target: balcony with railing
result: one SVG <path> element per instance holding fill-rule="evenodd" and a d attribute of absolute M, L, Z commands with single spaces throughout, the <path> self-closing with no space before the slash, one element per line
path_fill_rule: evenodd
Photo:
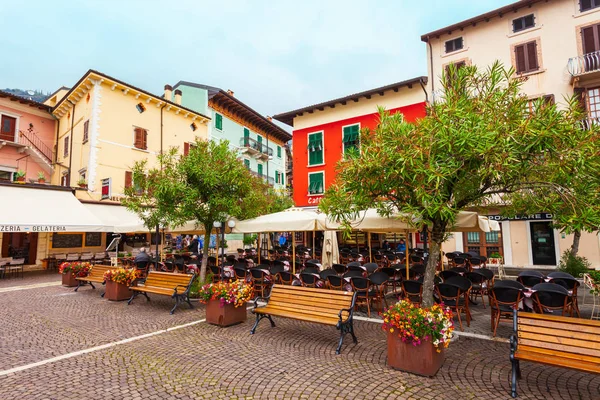
<path fill-rule="evenodd" d="M 252 138 L 244 137 L 240 139 L 240 148 L 250 154 L 259 159 L 265 159 L 272 158 L 273 154 L 274 154 L 273 149 L 258 141 Z"/>
<path fill-rule="evenodd" d="M 592 76 L 600 75 L 600 51 L 597 51 L 575 57 L 569 58 L 567 67 L 570 74 L 574 77 L 579 77 L 583 75 L 587 75 Z"/>

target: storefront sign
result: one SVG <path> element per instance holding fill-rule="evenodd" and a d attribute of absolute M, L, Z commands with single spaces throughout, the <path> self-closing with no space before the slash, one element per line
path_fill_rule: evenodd
<path fill-rule="evenodd" d="M 535 213 L 537 214 L 521 215 L 517 215 L 513 217 L 507 217 L 499 215 L 490 215 L 486 216 L 491 220 L 500 221 L 516 221 L 521 220 L 525 221 L 530 220 L 552 220 L 554 216 L 550 213 Z"/>
<path fill-rule="evenodd" d="M 102 200 L 110 198 L 111 194 L 111 178 L 106 178 L 101 180 L 101 198 Z"/>
<path fill-rule="evenodd" d="M 66 226 L 32 226 L 10 225 L 0 225 L 0 232 L 66 232 Z"/>
<path fill-rule="evenodd" d="M 308 204 L 313 205 L 318 205 L 323 197 L 309 197 L 308 200 Z"/>

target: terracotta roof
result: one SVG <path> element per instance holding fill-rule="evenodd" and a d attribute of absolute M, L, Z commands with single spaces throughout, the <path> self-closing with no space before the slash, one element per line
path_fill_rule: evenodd
<path fill-rule="evenodd" d="M 267 133 L 277 138 L 285 143 L 292 139 L 292 135 L 244 103 L 234 96 L 223 90 L 217 87 L 185 81 L 179 81 L 173 88 L 183 85 L 207 90 L 208 94 L 208 99 L 218 103 L 226 104 L 231 107 L 234 106 L 237 108 L 237 112 L 242 115 L 245 119 L 250 120 Z"/>
<path fill-rule="evenodd" d="M 198 115 L 208 120 L 212 119 L 211 118 L 203 114 L 191 109 L 187 108 L 172 101 L 168 100 L 161 96 L 156 95 L 120 80 L 107 75 L 96 70 L 90 69 L 83 76 L 56 105 L 53 109 L 53 111 L 57 109 L 71 94 L 81 83 L 85 81 L 90 74 L 94 74 L 106 79 L 117 83 L 121 85 L 126 86 L 136 91 L 144 94 L 155 99 L 166 103 L 173 106 L 189 112 L 193 114 Z"/>
<path fill-rule="evenodd" d="M 24 104 L 49 112 L 51 111 L 51 107 L 39 102 L 21 97 L 5 91 L 0 90 L 0 98 L 7 98 L 13 101 L 20 102 L 18 103 Z"/>
<path fill-rule="evenodd" d="M 372 89 L 324 102 L 308 106 L 298 109 L 283 113 L 278 114 L 272 117 L 288 125 L 292 126 L 294 117 L 301 115 L 306 112 L 312 112 L 315 110 L 323 110 L 327 107 L 334 108 L 337 103 L 344 105 L 351 100 L 358 101 L 359 98 L 364 97 L 368 99 L 375 94 L 383 95 L 385 91 L 393 90 L 397 92 L 400 87 L 411 87 L 415 84 L 426 84 L 429 79 L 425 76 L 421 76 L 415 78 Z"/>
<path fill-rule="evenodd" d="M 551 1 L 549 0 L 521 0 L 488 12 L 454 24 L 428 33 L 421 36 L 422 42 L 427 42 L 432 37 L 438 37 L 443 34 L 449 34 L 453 31 L 464 28 L 471 25 L 474 26 L 480 22 L 487 22 L 494 17 L 500 17 L 511 12 L 515 12 L 520 9 L 526 7 L 530 7 L 534 4 L 544 1 Z"/>

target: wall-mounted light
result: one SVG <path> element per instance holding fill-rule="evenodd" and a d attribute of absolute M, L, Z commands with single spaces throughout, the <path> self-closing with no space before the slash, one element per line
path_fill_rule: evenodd
<path fill-rule="evenodd" d="M 136 109 L 140 112 L 138 113 L 143 113 L 146 109 L 144 105 L 142 103 L 138 103 L 136 106 Z"/>
<path fill-rule="evenodd" d="M 198 126 L 194 123 L 193 122 L 190 126 L 190 127 L 192 131 L 196 131 L 197 127 Z"/>

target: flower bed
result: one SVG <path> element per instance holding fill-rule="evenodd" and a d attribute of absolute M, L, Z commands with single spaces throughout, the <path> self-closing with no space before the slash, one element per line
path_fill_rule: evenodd
<path fill-rule="evenodd" d="M 104 274 L 104 277 L 106 284 L 105 298 L 112 301 L 118 301 L 125 300 L 131 297 L 131 292 L 129 288 L 134 282 L 134 281 L 140 277 L 141 272 L 135 269 L 116 268 L 118 269 L 107 270 Z"/>
<path fill-rule="evenodd" d="M 78 285 L 78 280 L 77 282 L 76 277 L 83 277 L 88 275 L 92 267 L 90 263 L 86 262 L 63 262 L 59 267 L 59 273 L 62 274 L 62 282 L 63 286 L 70 287 L 74 287 Z"/>
<path fill-rule="evenodd" d="M 232 282 L 219 282 L 202 286 L 198 293 L 200 301 L 207 304 L 206 311 L 206 322 L 223 327 L 232 325 L 246 321 L 247 317 L 246 302 L 251 299 L 253 290 L 251 286 L 243 281 L 236 281 Z"/>

